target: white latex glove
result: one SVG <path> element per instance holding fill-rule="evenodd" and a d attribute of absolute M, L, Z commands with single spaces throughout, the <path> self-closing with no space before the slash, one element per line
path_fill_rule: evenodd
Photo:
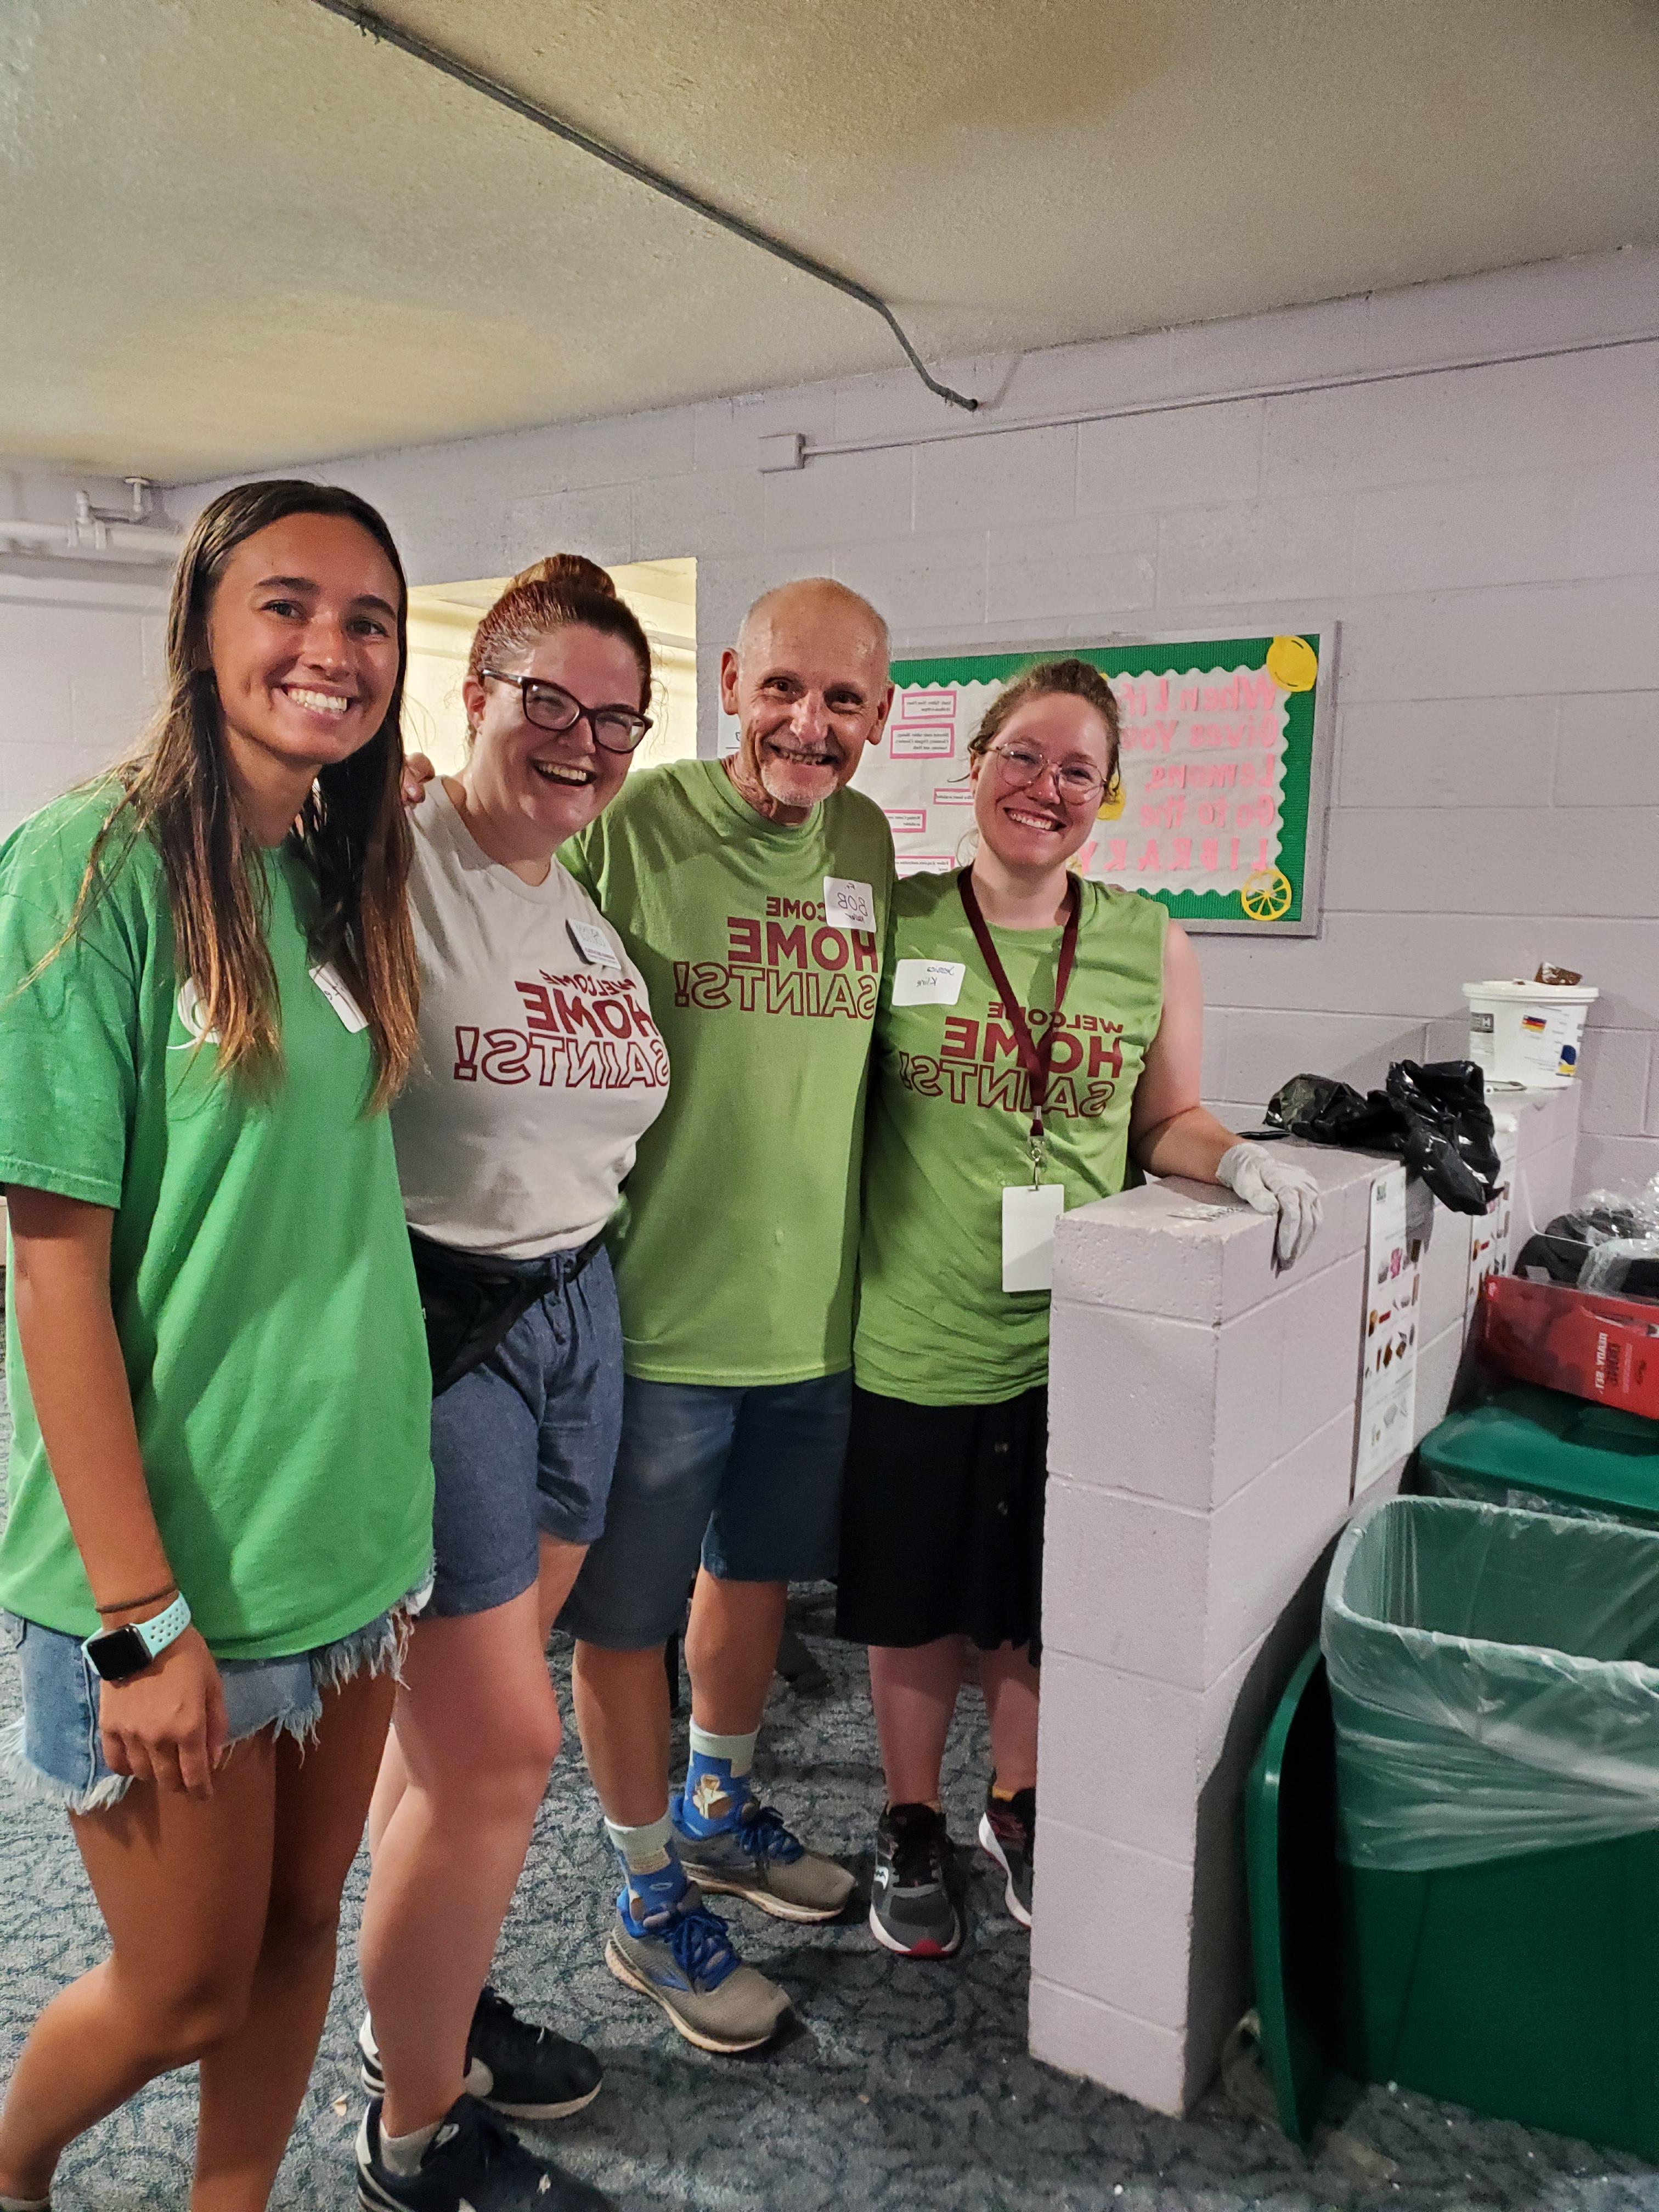
<path fill-rule="evenodd" d="M 1319 1188 L 1310 1175 L 1278 1158 L 1269 1146 L 1242 1140 L 1227 1150 L 1216 1167 L 1216 1178 L 1255 1211 L 1278 1214 L 1273 1257 L 1277 1269 L 1288 1269 L 1311 1241 L 1321 1220 L 1322 1203 Z"/>

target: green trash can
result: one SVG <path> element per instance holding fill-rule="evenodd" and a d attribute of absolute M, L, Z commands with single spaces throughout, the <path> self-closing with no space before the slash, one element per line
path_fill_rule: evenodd
<path fill-rule="evenodd" d="M 1392 2081 L 1492 2113 L 1659 2159 L 1659 1532 L 1443 1498 L 1388 1500 L 1351 1526 L 1339 1546 L 1328 1584 L 1321 1632 L 1335 1726 L 1340 2041 L 1346 2069 L 1362 2079 Z"/>
<path fill-rule="evenodd" d="M 1531 1384 L 1509 1387 L 1487 1403 L 1450 1414 L 1429 1432 L 1419 1448 L 1423 1486 L 1431 1493 L 1577 1516 L 1608 1517 L 1659 1530 L 1659 1421 Z"/>

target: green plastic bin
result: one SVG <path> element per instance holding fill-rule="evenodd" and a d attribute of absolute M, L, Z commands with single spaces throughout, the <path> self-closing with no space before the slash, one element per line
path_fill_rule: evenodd
<path fill-rule="evenodd" d="M 1335 1731 L 1339 2049 L 1345 2069 L 1362 2079 L 1395 2081 L 1480 2110 L 1659 2159 L 1659 1534 L 1617 1524 L 1439 1498 L 1390 1499 L 1352 1526 L 1339 1546 L 1328 1584 L 1322 1633 Z"/>
<path fill-rule="evenodd" d="M 1659 1421 L 1539 1387 L 1520 1384 L 1506 1389 L 1486 1404 L 1450 1414 L 1427 1434 L 1419 1449 L 1424 1487 L 1431 1493 L 1576 1516 L 1612 1517 L 1659 1530 Z"/>

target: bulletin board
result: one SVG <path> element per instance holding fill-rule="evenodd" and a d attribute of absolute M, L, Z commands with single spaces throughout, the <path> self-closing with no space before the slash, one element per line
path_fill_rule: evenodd
<path fill-rule="evenodd" d="M 973 822 L 967 747 L 987 708 L 1003 685 L 1036 659 L 1069 655 L 1090 662 L 1109 680 L 1121 712 L 1121 791 L 1106 803 L 1081 861 L 1085 875 L 1156 896 L 1192 931 L 1311 936 L 1318 931 L 1337 642 L 1335 626 L 1324 630 L 1218 639 L 1177 637 L 1097 647 L 1076 642 L 896 661 L 894 703 L 880 745 L 872 748 L 854 781 L 888 814 L 902 873 L 957 867 Z"/>

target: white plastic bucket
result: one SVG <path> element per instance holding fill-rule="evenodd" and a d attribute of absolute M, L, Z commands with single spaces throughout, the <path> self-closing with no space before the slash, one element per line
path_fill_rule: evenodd
<path fill-rule="evenodd" d="M 1565 1087 L 1574 1079 L 1588 1007 L 1600 994 L 1595 988 L 1578 985 L 1553 985 L 1526 981 L 1492 981 L 1462 986 L 1470 1016 L 1470 1054 L 1487 1082 L 1544 1089 Z"/>

